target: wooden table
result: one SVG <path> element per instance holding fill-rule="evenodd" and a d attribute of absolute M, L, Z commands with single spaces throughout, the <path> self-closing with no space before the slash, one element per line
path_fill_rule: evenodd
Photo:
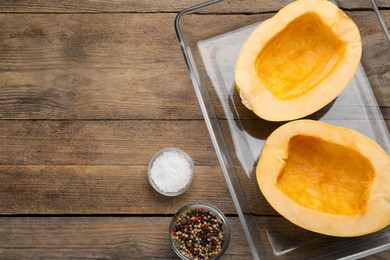
<path fill-rule="evenodd" d="M 2 0 L 0 6 L 0 258 L 81 258 L 175 258 L 168 241 L 168 226 L 174 212 L 184 205 L 196 201 L 210 202 L 227 214 L 232 228 L 232 236 L 226 259 L 251 259 L 251 254 L 220 168 L 192 87 L 174 29 L 173 21 L 179 11 L 203 0 L 162 1 L 124 0 L 107 1 L 95 0 L 84 1 Z M 194 159 L 196 166 L 196 178 L 190 190 L 182 196 L 171 198 L 161 196 L 149 185 L 146 173 L 149 159 L 157 150 L 172 146 L 183 149 Z M 390 126 L 390 65 L 389 60 L 379 59 L 368 74 L 376 82 L 374 90 L 388 127 Z M 243 1 L 240 7 L 226 3 L 227 8 L 200 15 L 227 15 L 238 17 L 248 15 L 261 5 L 266 16 L 275 11 L 284 1 L 258 1 Z M 364 25 L 363 30 L 369 31 L 376 18 L 360 0 L 344 4 L 350 14 Z M 382 35 L 372 28 L 371 37 L 363 39 L 364 45 L 377 44 Z M 390 25 L 389 1 L 377 1 L 383 8 L 384 20 Z M 256 181 L 243 181 L 250 196 L 258 192 Z M 369 258 L 390 259 L 389 250 Z M 263 214 L 273 218 L 274 211 L 269 207 Z"/>

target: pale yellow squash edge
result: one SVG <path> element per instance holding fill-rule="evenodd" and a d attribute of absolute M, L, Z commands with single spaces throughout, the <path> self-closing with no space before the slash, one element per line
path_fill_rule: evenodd
<path fill-rule="evenodd" d="M 237 60 L 235 72 L 235 77 L 236 85 L 243 103 L 246 107 L 250 109 L 261 118 L 272 121 L 281 121 L 297 119 L 311 114 L 325 106 L 337 97 L 346 87 L 354 75 L 360 62 L 362 49 L 360 33 L 354 22 L 351 21 L 338 7 L 326 0 L 299 0 L 288 5 L 282 9 L 273 17 L 267 20 L 253 31 L 242 47 Z M 264 46 L 272 37 L 285 28 L 292 19 L 300 16 L 308 12 L 313 12 L 319 14 L 325 24 L 329 25 L 340 39 L 347 43 L 344 58 L 336 68 L 331 77 L 327 77 L 324 81 L 310 91 L 297 98 L 289 100 L 281 100 L 272 95 L 262 84 L 257 75 L 255 63 L 258 55 Z"/>
<path fill-rule="evenodd" d="M 390 225 L 390 157 L 380 146 L 368 138 L 359 133 L 347 128 L 337 127 L 321 122 L 310 120 L 297 120 L 283 125 L 272 133 L 267 140 L 263 148 L 256 170 L 257 179 L 260 189 L 267 200 L 273 208 L 286 218 L 297 225 L 312 231 L 328 235 L 343 237 L 347 237 L 358 236 L 374 232 Z M 321 138 L 327 141 L 342 145 L 357 150 L 371 162 L 375 171 L 375 178 L 370 190 L 365 214 L 353 216 L 337 215 L 321 212 L 302 206 L 286 196 L 277 187 L 277 179 L 287 157 L 287 150 L 289 139 L 295 135 L 307 135 Z"/>

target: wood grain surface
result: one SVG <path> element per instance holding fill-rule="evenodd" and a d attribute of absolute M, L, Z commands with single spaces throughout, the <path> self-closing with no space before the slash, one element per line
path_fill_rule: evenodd
<path fill-rule="evenodd" d="M 188 152 L 193 159 L 196 165 L 218 165 L 216 157 L 205 126 L 203 122 L 192 120 L 188 121 L 182 120 L 178 121 L 170 120 L 122 120 L 118 121 L 108 120 L 86 121 L 75 120 L 71 121 L 39 120 L 1 120 L 0 125 L 0 132 L 2 136 L 0 159 L 0 164 L 33 165 L 41 164 L 48 165 L 64 165 L 68 164 L 91 165 L 147 165 L 151 157 L 160 149 L 173 146 Z"/>
<path fill-rule="evenodd" d="M 62 259 L 66 258 L 77 259 L 145 259 L 156 258 L 173 259 L 175 255 L 170 246 L 168 229 L 171 217 L 146 217 L 121 217 L 53 217 L 49 218 L 41 217 L 24 217 L 16 218 L 6 217 L 0 218 L 0 251 L 3 259 L 42 259 Z M 245 240 L 243 240 L 244 235 L 237 218 L 233 217 L 228 219 L 232 229 L 232 234 L 227 253 L 231 258 L 251 259 L 250 250 Z"/>
<path fill-rule="evenodd" d="M 27 258 L 32 259 L 62 259 L 66 258 L 77 259 L 148 259 L 153 258 L 176 259 L 168 240 L 170 217 L 127 216 L 117 217 L 113 216 L 103 217 L 66 217 L 54 216 L 49 218 L 45 217 L 0 217 L 0 250 L 2 254 L 2 258 L 23 259 Z M 231 236 L 225 259 L 253 259 L 248 244 L 243 240 L 244 234 L 237 217 L 228 217 L 228 221 L 231 228 Z M 267 235 L 275 237 L 283 235 L 286 242 L 290 240 L 289 236 L 295 228 L 280 218 L 272 219 L 265 217 L 257 217 L 256 221 L 257 225 L 267 227 L 272 223 L 274 232 Z M 316 246 L 332 247 L 337 251 L 341 241 L 337 238 L 319 237 L 315 234 L 301 231 L 302 240 L 311 239 Z M 328 259 L 316 257 L 316 249 L 301 243 L 300 248 L 310 252 L 311 259 Z M 388 259 L 389 254 L 387 251 L 365 258 L 383 260 Z M 359 239 L 353 238 L 343 243 L 350 247 L 352 252 L 360 249 L 353 246 Z M 277 259 L 271 250 L 267 249 L 263 252 L 263 259 Z M 257 239 L 262 243 L 270 243 L 265 234 Z M 283 259 L 290 259 L 287 254 Z"/>
<path fill-rule="evenodd" d="M 147 166 L 0 166 L 0 180 L 3 184 L 0 189 L 0 210 L 2 214 L 140 214 L 144 215 L 151 214 L 171 214 L 179 209 L 184 204 L 191 203 L 195 197 L 200 201 L 208 201 L 217 206 L 227 214 L 237 214 L 233 205 L 227 186 L 219 184 L 225 182 L 218 166 L 200 166 L 195 168 L 196 176 L 190 190 L 181 196 L 172 198 L 161 195 L 152 188 L 148 181 L 147 174 Z M 210 188 L 213 192 L 206 192 Z"/>
<path fill-rule="evenodd" d="M 216 166 L 199 166 L 195 167 L 196 176 L 189 191 L 178 197 L 171 198 L 163 196 L 153 190 L 148 181 L 147 174 L 147 166 L 88 166 L 84 165 L 68 166 L 49 166 L 45 165 L 33 166 L 0 166 L 0 198 L 0 213 L 6 215 L 29 214 L 93 214 L 97 215 L 116 214 L 171 214 L 177 211 L 181 205 L 191 203 L 195 200 L 202 201 L 207 201 L 215 205 L 227 214 L 233 215 L 237 213 L 226 185 L 220 185 L 225 182 L 220 168 Z M 275 211 L 271 208 L 259 191 L 256 180 L 245 175 L 239 166 L 236 171 L 245 192 L 252 214 L 263 215 L 278 215 Z"/>
<path fill-rule="evenodd" d="M 183 0 L 179 1 L 173 0 L 166 0 L 162 2 L 157 0 L 149 0 L 145 1 L 139 0 L 116 0 L 108 2 L 103 0 L 73 1 L 69 0 L 63 1 L 57 0 L 53 1 L 41 0 L 27 0 L 19 1 L 5 0 L 0 3 L 0 12 L 90 12 L 179 12 L 185 8 L 208 1 L 205 0 Z M 276 0 L 272 1 L 262 0 L 256 0 L 248 1 L 242 0 L 240 1 L 225 1 L 217 7 L 212 6 L 201 11 L 204 13 L 250 13 L 275 12 L 292 0 Z M 371 4 L 369 0 L 356 0 L 352 1 L 346 0 L 336 0 L 337 4 L 342 8 L 347 9 L 354 9 L 371 8 Z M 376 0 L 377 5 L 382 8 L 386 8 L 390 7 L 390 3 L 386 0 Z"/>
<path fill-rule="evenodd" d="M 0 259 L 92 259 L 175 258 L 168 241 L 168 226 L 172 216 L 183 205 L 196 201 L 210 202 L 227 214 L 232 228 L 232 238 L 225 259 L 252 259 L 252 255 L 218 161 L 194 92 L 173 26 L 175 17 L 182 9 L 205 1 L 202 0 L 166 1 L 115 0 L 107 2 L 99 0 L 79 1 L 5 0 L 0 2 Z M 386 41 L 368 0 L 353 1 L 343 0 L 338 2 L 357 24 L 363 37 L 363 65 L 386 123 L 390 128 L 390 55 Z M 196 178 L 189 191 L 179 197 L 167 198 L 154 191 L 147 181 L 147 168 L 151 156 L 160 149 L 173 146 L 185 150 L 195 161 Z M 204 32 L 205 38 L 216 33 L 215 30 L 229 31 L 241 24 L 252 23 L 268 18 L 289 1 L 257 1 L 225 1 L 216 8 L 211 6 L 188 17 L 188 22 L 204 27 L 211 22 L 219 26 Z M 265 200 L 259 190 L 254 176 L 248 177 L 240 166 L 236 156 L 232 155 L 234 168 L 248 204 L 246 210 L 254 216 L 254 222 L 260 230 L 269 227 L 287 238 L 295 234 L 297 229 L 278 215 Z M 240 117 L 253 133 L 264 123 L 241 105 L 237 92 L 231 95 L 238 108 Z M 233 145 L 223 108 L 216 106 L 216 113 L 228 147 Z M 390 1 L 378 0 L 385 22 L 390 25 Z M 390 250 L 370 256 L 366 259 L 390 259 Z M 278 258 L 267 248 L 262 254 L 265 259 Z M 262 233 L 258 240 L 265 244 L 270 243 L 266 233 Z M 266 124 L 268 133 L 279 124 Z M 215 101 L 218 97 L 210 91 L 211 99 Z M 226 18 L 234 22 L 225 24 Z"/>
<path fill-rule="evenodd" d="M 55 14 L 22 14 L 27 19 L 20 19 L 15 14 L 1 14 L 0 23 L 8 25 L 0 28 L 2 43 L 0 47 L 0 72 L 2 84 L 0 91 L 0 115 L 3 119 L 203 119 L 192 87 L 173 27 L 174 14 Z M 358 25 L 361 32 L 363 44 L 363 66 L 372 86 L 376 98 L 385 119 L 390 119 L 390 90 L 386 84 L 389 77 L 390 53 L 386 52 L 387 44 L 376 17 L 372 12 L 361 11 L 348 13 Z M 213 28 L 224 31 L 233 30 L 232 24 L 252 23 L 268 18 L 271 14 L 257 15 L 236 15 L 211 16 L 207 21 L 221 25 Z M 238 93 L 234 93 L 234 102 L 239 110 L 240 118 L 258 118 L 242 105 L 238 97 Z M 201 15 L 192 15 L 188 22 L 204 27 L 207 25 Z M 223 109 L 217 106 L 217 117 L 225 118 Z M 383 11 L 385 21 L 390 21 L 390 11 Z M 234 23 L 223 23 L 225 19 L 234 20 Z M 219 98 L 211 91 L 213 101 Z M 211 30 L 207 34 L 216 34 Z M 131 26 L 135 29 L 129 30 Z"/>

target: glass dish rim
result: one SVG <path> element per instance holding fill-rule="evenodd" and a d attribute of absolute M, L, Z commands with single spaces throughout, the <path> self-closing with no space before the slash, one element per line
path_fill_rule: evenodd
<path fill-rule="evenodd" d="M 178 210 L 172 218 L 169 227 L 169 239 L 172 250 L 182 259 L 186 260 L 189 258 L 184 257 L 176 246 L 174 241 L 173 241 L 171 233 L 176 219 L 184 212 L 189 209 L 203 208 L 213 212 L 214 213 L 221 219 L 224 226 L 225 238 L 224 244 L 219 255 L 212 259 L 217 259 L 224 255 L 229 245 L 230 241 L 231 232 L 230 225 L 227 218 L 223 213 L 221 210 L 220 210 L 215 206 L 209 203 L 205 202 L 194 202 L 189 204 L 185 205 Z"/>
<path fill-rule="evenodd" d="M 246 222 L 244 210 L 246 205 L 241 205 L 239 198 L 240 194 L 237 194 L 233 183 L 237 181 L 230 177 L 229 169 L 226 163 L 231 161 L 230 155 L 226 151 L 227 149 L 223 139 L 222 146 L 220 146 L 217 135 L 221 135 L 221 130 L 219 126 L 213 126 L 212 120 L 216 119 L 214 108 L 207 93 L 204 95 L 198 84 L 197 79 L 196 71 L 193 67 L 189 52 L 187 50 L 185 41 L 180 26 L 180 21 L 182 16 L 195 12 L 196 10 L 227 0 L 209 0 L 204 2 L 184 9 L 178 13 L 175 19 L 174 24 L 175 29 L 185 61 L 191 81 L 195 91 L 208 132 L 214 147 L 214 149 L 231 196 L 239 217 L 244 233 L 246 237 L 252 254 L 255 259 L 260 259 L 255 244 L 256 239 L 252 235 L 249 227 Z M 389 45 L 390 45 L 390 36 L 389 32 L 377 5 L 375 0 L 370 0 L 372 7 L 381 28 Z M 374 250 L 377 248 L 370 249 L 351 256 L 349 257 L 364 256 L 370 255 L 368 251 L 372 251 L 372 253 L 377 253 L 386 249 L 390 248 L 390 244 L 381 250 Z M 206 107 L 206 102 L 210 106 Z M 217 131 L 215 132 L 214 127 Z"/>

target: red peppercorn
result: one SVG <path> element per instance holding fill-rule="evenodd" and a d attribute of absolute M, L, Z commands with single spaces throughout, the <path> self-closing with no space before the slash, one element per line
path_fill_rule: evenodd
<path fill-rule="evenodd" d="M 183 213 L 182 218 L 177 219 L 175 228 L 172 232 L 172 238 L 180 245 L 181 251 L 191 259 L 196 259 L 205 258 L 205 256 L 210 256 L 219 255 L 221 252 L 221 248 L 224 243 L 224 237 L 221 237 L 222 227 L 222 222 L 216 215 L 203 209 L 193 209 Z M 209 228 L 213 226 L 218 226 L 218 229 Z"/>

